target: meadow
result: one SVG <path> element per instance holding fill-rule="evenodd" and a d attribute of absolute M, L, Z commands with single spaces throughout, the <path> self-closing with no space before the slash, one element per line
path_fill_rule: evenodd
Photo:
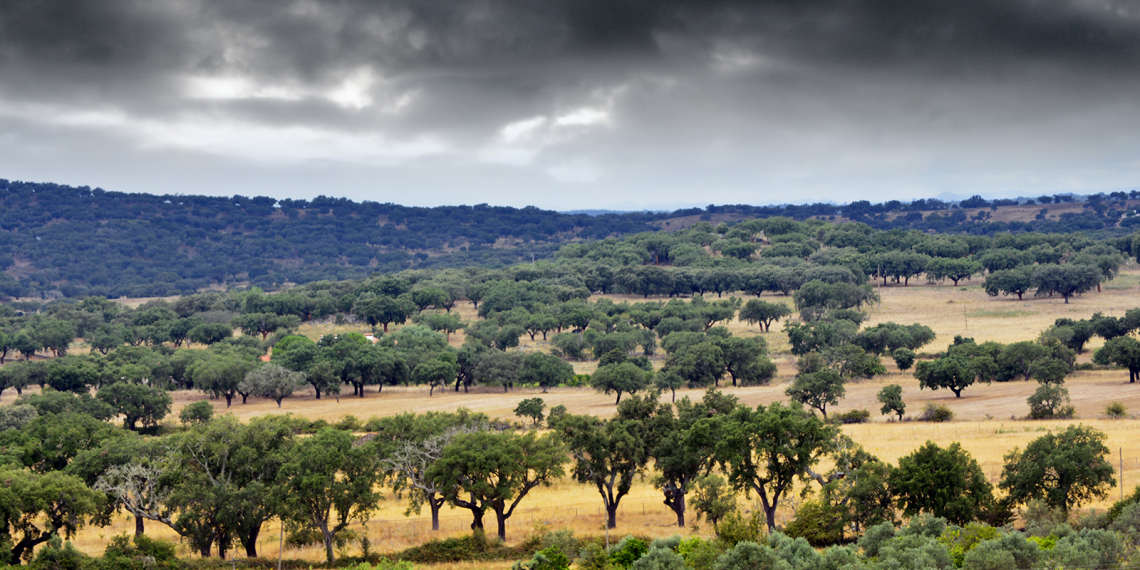
<path fill-rule="evenodd" d="M 1106 432 L 1114 466 L 1123 458 L 1123 470 L 1108 500 L 1096 502 L 1084 508 L 1104 508 L 1140 483 L 1140 428 L 1133 414 L 1140 411 L 1140 385 L 1129 384 L 1125 370 L 1079 371 L 1065 380 L 1078 419 L 1061 421 L 1028 421 L 1026 400 L 1038 384 L 1020 381 L 971 386 L 957 399 L 951 392 L 921 390 L 911 374 L 899 372 L 887 358 L 888 375 L 848 384 L 846 396 L 833 411 L 871 410 L 871 423 L 843 426 L 844 432 L 880 458 L 892 463 L 929 440 L 944 446 L 957 441 L 978 460 L 990 481 L 997 484 L 1005 454 L 1046 432 L 1078 422 Z M 867 326 L 889 321 L 903 324 L 920 323 L 932 327 L 938 336 L 923 352 L 943 352 L 956 335 L 1006 343 L 1033 339 L 1059 317 L 1086 318 L 1097 312 L 1117 316 L 1140 305 L 1140 271 L 1133 264 L 1099 292 L 1089 292 L 1066 303 L 1060 298 L 988 297 L 978 280 L 959 284 L 913 283 L 908 287 L 891 285 L 880 289 L 881 302 L 868 308 Z M 286 399 L 280 409 L 273 401 L 254 399 L 225 409 L 224 400 L 213 401 L 219 413 L 232 413 L 244 420 L 264 414 L 287 413 L 334 422 L 349 414 L 361 420 L 406 412 L 449 411 L 461 407 L 517 422 L 512 411 L 521 399 L 539 396 L 550 406 L 563 405 L 572 413 L 609 417 L 615 410 L 613 398 L 584 388 L 527 389 L 475 388 L 468 393 L 448 387 L 429 397 L 427 387 L 386 387 L 380 394 L 371 386 L 362 398 L 345 395 L 317 400 L 307 391 Z M 508 542 L 519 541 L 537 525 L 574 530 L 579 535 L 603 534 L 602 503 L 595 489 L 565 479 L 552 486 L 533 490 L 508 523 Z M 396 551 L 434 538 L 469 533 L 470 516 L 463 510 L 443 510 L 441 531 L 432 533 L 427 510 L 420 515 L 404 516 L 406 504 L 390 496 L 366 524 L 354 527 L 380 552 Z M 678 530 L 673 515 L 647 475 L 621 503 L 616 539 L 629 533 L 651 536 L 697 533 L 711 536 L 711 529 L 699 524 Z M 756 327 L 735 320 L 728 326 L 736 336 L 763 335 L 780 370 L 776 379 L 768 386 L 741 388 L 721 387 L 749 406 L 787 400 L 784 391 L 794 374 L 794 363 L 782 325 L 773 325 L 771 333 L 761 333 Z M 918 413 L 927 402 L 942 403 L 954 411 L 955 420 L 947 423 L 895 422 L 879 414 L 876 393 L 886 384 L 901 384 L 909 416 Z M 89 554 L 99 554 L 110 536 L 133 530 L 133 521 L 118 519 L 112 527 L 83 529 L 76 538 L 76 545 Z M 300 332 L 312 338 L 352 331 L 370 331 L 365 325 L 321 323 L 303 325 Z M 278 525 L 272 521 L 262 533 L 261 555 L 274 558 L 278 555 Z M 207 398 L 202 392 L 176 392 L 174 411 L 166 421 L 173 425 L 182 406 Z M 320 547 L 287 549 L 283 556 L 317 561 L 324 557 Z M 1104 407 L 1115 400 L 1125 404 L 1130 419 L 1105 419 Z M 178 536 L 158 523 L 148 523 L 147 533 L 176 541 Z M 523 337 L 519 350 L 549 350 L 548 344 Z M 1094 339 L 1077 362 L 1088 362 L 1101 340 Z M 465 320 L 475 320 L 473 307 L 466 303 L 456 308 Z M 453 565 L 446 568 L 508 568 L 509 564 Z M 574 363 L 577 372 L 590 374 L 596 363 Z M 701 398 L 701 390 L 678 390 L 677 397 Z M 641 297 L 606 295 L 616 301 L 641 302 Z M 764 295 L 765 300 L 791 303 L 790 297 Z M 462 332 L 450 336 L 455 347 L 464 342 Z M 11 403 L 16 394 L 4 393 L 3 403 Z M 780 511 L 785 520 L 793 514 L 790 507 Z M 741 496 L 741 504 L 748 510 L 749 500 Z M 355 545 L 344 553 L 359 553 Z"/>

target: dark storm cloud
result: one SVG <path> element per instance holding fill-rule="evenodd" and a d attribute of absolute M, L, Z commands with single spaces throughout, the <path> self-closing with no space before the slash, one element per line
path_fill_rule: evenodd
<path fill-rule="evenodd" d="M 1133 100 L 1140 68 L 1140 4 L 1123 0 L 926 1 L 922 0 L 611 0 L 134 0 L 8 0 L 0 4 L 0 111 L 15 149 L 26 139 L 43 151 L 22 164 L 50 162 L 52 135 L 81 130 L 64 148 L 75 161 L 75 141 L 123 147 L 122 161 L 167 149 L 273 162 L 336 161 L 386 165 L 424 159 L 433 164 L 431 183 L 439 192 L 468 184 L 472 170 L 499 182 L 558 190 L 562 182 L 594 184 L 600 196 L 645 180 L 683 192 L 704 184 L 726 191 L 723 201 L 749 201 L 748 187 L 834 189 L 837 180 L 859 180 L 863 189 L 907 171 L 893 187 L 914 193 L 954 190 L 953 184 L 1004 183 L 932 176 L 940 164 L 967 171 L 1000 150 L 1014 169 L 1033 169 L 1032 155 L 1109 156 L 1116 145 L 1131 145 L 1140 114 Z M 1074 137 L 1101 137 L 1101 148 L 1069 148 Z M 446 163 L 469 178 L 449 182 L 437 172 Z M 415 166 L 390 175 L 411 182 L 423 173 Z M 487 174 L 486 168 L 533 169 L 520 180 L 517 172 Z M 1080 173 L 1111 168 L 1087 157 Z M 976 140 L 998 140 L 1002 146 L 978 148 Z M 22 166 L 15 158 L 0 167 Z"/>

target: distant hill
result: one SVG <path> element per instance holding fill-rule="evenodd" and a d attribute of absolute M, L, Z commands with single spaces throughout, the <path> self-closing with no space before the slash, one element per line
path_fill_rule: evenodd
<path fill-rule="evenodd" d="M 42 183 L 0 181 L 0 297 L 154 296 L 187 293 L 209 287 L 251 284 L 270 290 L 292 283 L 359 278 L 378 271 L 474 266 L 495 267 L 551 257 L 567 242 L 600 239 L 650 231 L 675 231 L 701 221 L 732 224 L 743 219 L 780 216 L 862 222 L 880 229 L 903 227 L 932 231 L 987 233 L 998 231 L 1099 231 L 1116 226 L 1128 204 L 1104 199 L 1093 209 L 1071 203 L 1065 219 L 1035 216 L 1035 209 L 1009 221 L 992 222 L 983 206 L 1013 206 L 1013 200 L 989 202 L 976 196 L 968 200 L 970 212 L 937 199 L 902 202 L 766 206 L 729 205 L 661 212 L 617 212 L 594 209 L 565 212 L 486 205 L 422 208 L 321 196 L 311 200 L 134 194 Z"/>

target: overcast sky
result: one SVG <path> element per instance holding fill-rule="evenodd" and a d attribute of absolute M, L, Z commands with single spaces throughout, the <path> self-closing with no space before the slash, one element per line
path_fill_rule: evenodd
<path fill-rule="evenodd" d="M 96 186 L 118 191 L 307 198 L 320 194 L 415 205 L 488 203 L 561 209 L 671 207 L 686 204 L 914 199 L 947 193 L 1007 196 L 1131 189 L 1140 184 L 1140 2 L 1097 0 L 336 0 L 3 0 L 0 4 L 0 178 Z"/>

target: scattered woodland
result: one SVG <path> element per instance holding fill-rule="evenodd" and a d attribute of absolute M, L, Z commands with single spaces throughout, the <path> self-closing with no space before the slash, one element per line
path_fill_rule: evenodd
<path fill-rule="evenodd" d="M 290 568 L 317 563 L 392 568 L 447 564 L 518 569 L 593 568 L 1115 568 L 1140 563 L 1140 490 L 1125 493 L 1107 441 L 1134 421 L 1125 403 L 1140 376 L 1140 303 L 1133 302 L 1140 243 L 1126 193 L 1073 203 L 1059 196 L 1039 200 L 1080 210 L 1067 217 L 1020 222 L 987 221 L 985 215 L 1011 203 L 849 205 L 831 210 L 731 211 L 739 220 L 700 220 L 715 211 L 588 217 L 501 208 L 420 209 L 319 199 L 309 203 L 123 195 L 97 190 L 6 183 L 3 245 L 10 248 L 9 282 L 38 293 L 65 281 L 75 288 L 37 299 L 20 292 L 0 308 L 0 419 L 0 558 L 41 568 L 182 568 L 197 564 L 272 566 L 279 551 L 270 529 L 282 535 Z M 185 252 L 187 240 L 199 240 L 195 256 L 172 257 L 171 296 L 126 302 L 109 299 L 149 277 L 101 283 L 81 264 L 126 235 Z M 979 328 L 949 331 L 944 320 L 884 319 L 876 308 L 914 290 L 938 291 L 944 304 L 969 293 L 995 309 L 975 309 L 974 318 L 1018 319 L 1026 302 L 1051 303 L 1050 320 L 1013 341 Z M 994 386 L 1017 387 L 1024 411 L 987 433 L 990 439 L 1015 425 L 1022 442 L 983 462 L 956 440 L 955 403 Z M 418 263 L 378 265 L 379 246 L 346 263 L 345 240 L 415 239 L 447 226 L 446 253 L 425 253 Z M 593 505 L 599 527 L 575 528 L 515 523 L 528 507 L 555 509 L 571 494 Z M 374 516 L 382 510 L 424 518 L 436 534 L 378 552 Z M 654 495 L 656 531 L 626 525 L 623 500 Z M 1078 411 L 1085 373 L 1113 382 L 1097 394 L 1096 425 Z M 66 254 L 51 242 L 67 233 L 117 226 L 118 238 L 92 237 Z M 135 248 L 99 264 L 103 272 L 158 267 Z M 333 238 L 326 253 L 301 249 L 274 232 L 293 232 L 301 243 L 323 227 Z M 211 261 L 215 245 L 232 269 L 189 279 L 177 269 Z M 338 410 L 399 400 L 390 413 L 317 417 L 311 410 Z M 935 435 L 883 454 L 878 439 L 898 430 Z M 511 413 L 494 415 L 473 409 L 485 397 L 511 402 Z M 452 510 L 463 513 L 466 532 L 443 533 L 441 519 Z M 597 392 L 594 410 L 553 402 Z M 278 244 L 284 254 L 237 250 L 260 241 Z M 1115 299 L 1109 311 L 1086 311 L 1099 296 Z M 390 251 L 434 250 L 389 240 Z M 483 246 L 506 253 L 470 262 Z M 514 249 L 493 247 L 502 238 L 519 240 Z M 686 227 L 658 228 L 688 215 Z"/>

